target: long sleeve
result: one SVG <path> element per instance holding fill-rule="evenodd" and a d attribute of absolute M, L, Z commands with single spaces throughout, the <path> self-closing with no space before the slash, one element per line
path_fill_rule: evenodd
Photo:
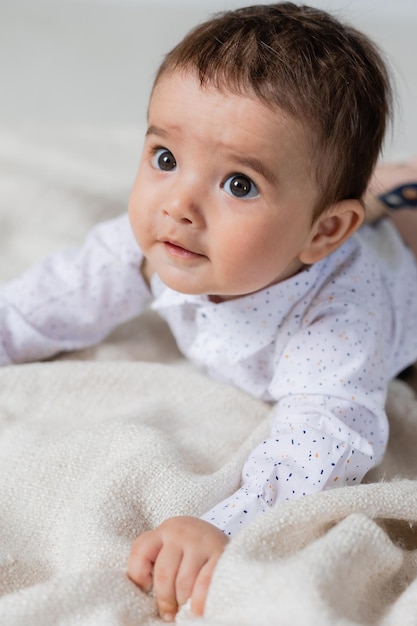
<path fill-rule="evenodd" d="M 277 357 L 275 373 L 269 389 L 277 400 L 271 411 L 271 427 L 269 436 L 252 451 L 243 468 L 241 488 L 203 515 L 203 519 L 212 523 L 229 535 L 233 535 L 258 515 L 275 505 L 337 486 L 358 484 L 369 469 L 381 461 L 388 437 L 387 417 L 384 410 L 386 379 L 385 351 L 379 333 L 369 312 L 354 304 L 340 303 L 328 307 L 325 315 L 322 306 L 311 312 L 302 330 L 290 339 L 284 351 Z"/>
<path fill-rule="evenodd" d="M 0 365 L 26 362 L 44 359 L 62 351 L 78 349 L 96 344 L 118 325 L 138 315 L 151 299 L 151 295 L 140 273 L 142 255 L 131 233 L 127 215 L 122 216 L 101 224 L 92 230 L 82 248 L 51 255 L 15 280 L 0 286 Z"/>

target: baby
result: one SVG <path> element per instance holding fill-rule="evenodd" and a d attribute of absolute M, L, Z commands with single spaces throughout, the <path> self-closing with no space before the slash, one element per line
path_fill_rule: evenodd
<path fill-rule="evenodd" d="M 329 488 L 358 484 L 369 469 L 380 463 L 388 439 L 388 425 L 384 407 L 388 381 L 417 359 L 417 262 L 388 218 L 361 228 L 365 213 L 363 199 L 382 145 L 390 107 L 390 88 L 385 66 L 375 46 L 362 34 L 317 9 L 283 3 L 229 11 L 196 28 L 167 55 L 157 74 L 150 101 L 143 154 L 129 204 L 129 213 L 95 228 L 80 251 L 54 255 L 0 290 L 0 364 L 20 363 L 95 344 L 119 324 L 138 315 L 150 303 L 168 323 L 183 354 L 214 377 L 227 381 L 272 405 L 270 435 L 255 448 L 244 465 L 240 489 L 200 517 L 175 517 L 137 537 L 128 562 L 128 574 L 144 591 L 153 589 L 162 619 L 172 622 L 178 609 L 191 597 L 192 611 L 201 615 L 214 569 L 230 537 L 270 507 Z"/>

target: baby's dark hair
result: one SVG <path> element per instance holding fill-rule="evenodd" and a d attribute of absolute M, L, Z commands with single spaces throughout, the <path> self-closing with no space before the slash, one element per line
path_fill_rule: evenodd
<path fill-rule="evenodd" d="M 165 74 L 178 70 L 196 73 L 202 86 L 209 83 L 222 91 L 257 97 L 270 107 L 277 106 L 307 128 L 313 156 L 312 165 L 319 188 L 319 199 L 315 208 L 315 217 L 335 202 L 345 199 L 361 199 L 364 193 L 381 149 L 391 109 L 391 91 L 389 77 L 380 53 L 375 45 L 365 35 L 319 9 L 284 2 L 275 4 L 252 6 L 222 13 L 192 30 L 165 58 L 157 73 L 155 84 Z"/>

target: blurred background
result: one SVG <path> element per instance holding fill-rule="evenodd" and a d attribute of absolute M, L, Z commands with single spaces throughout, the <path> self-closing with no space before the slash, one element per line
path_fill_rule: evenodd
<path fill-rule="evenodd" d="M 250 3 L 255 4 L 257 0 L 53 0 L 0 0 L 0 74 L 1 80 L 0 125 L 35 123 L 55 125 L 75 124 L 96 127 L 106 125 L 126 126 L 144 123 L 147 101 L 155 70 L 164 55 L 188 29 L 214 12 Z M 385 159 L 402 159 L 417 152 L 417 124 L 415 112 L 417 101 L 417 0 L 311 0 L 310 4 L 329 10 L 367 32 L 380 46 L 385 53 L 394 76 L 397 99 L 395 125 L 386 145 Z"/>

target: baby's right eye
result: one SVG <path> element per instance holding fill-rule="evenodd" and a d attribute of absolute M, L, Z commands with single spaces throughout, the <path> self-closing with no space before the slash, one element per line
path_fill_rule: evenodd
<path fill-rule="evenodd" d="M 174 155 L 168 150 L 164 148 L 159 148 L 154 151 L 152 159 L 152 164 L 154 168 L 164 171 L 171 171 L 175 169 L 177 164 Z"/>

